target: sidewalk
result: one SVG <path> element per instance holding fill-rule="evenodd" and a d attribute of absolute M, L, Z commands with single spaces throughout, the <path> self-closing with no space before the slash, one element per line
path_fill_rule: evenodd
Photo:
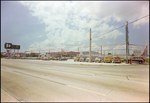
<path fill-rule="evenodd" d="M 20 102 L 17 100 L 5 91 L 1 88 L 1 102 Z"/>

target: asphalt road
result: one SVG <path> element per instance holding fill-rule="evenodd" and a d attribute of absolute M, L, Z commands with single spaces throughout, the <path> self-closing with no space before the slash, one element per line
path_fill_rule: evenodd
<path fill-rule="evenodd" d="M 36 60 L 31 60 L 9 59 L 1 59 L 1 89 L 14 98 L 18 101 L 23 102 L 54 102 L 52 101 L 61 102 L 106 102 L 104 101 L 118 102 L 122 101 L 123 102 L 149 102 L 149 65 L 116 65 L 118 66 L 111 65 L 107 66 L 91 65 L 92 66 L 86 65 L 78 65 L 62 63 L 48 61 Z M 0 101 L 7 101 L 3 94 L 2 100 Z"/>

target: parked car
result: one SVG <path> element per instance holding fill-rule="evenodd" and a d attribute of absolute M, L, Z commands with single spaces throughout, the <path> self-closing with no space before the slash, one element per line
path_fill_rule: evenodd
<path fill-rule="evenodd" d="M 66 60 L 68 59 L 66 57 L 62 57 L 58 59 L 61 60 L 59 61 Z"/>
<path fill-rule="evenodd" d="M 108 63 L 107 62 L 111 63 L 112 62 L 112 58 L 109 56 L 105 56 L 104 59 L 104 63 Z"/>
<path fill-rule="evenodd" d="M 79 61 L 80 57 L 74 57 L 74 62 Z"/>
<path fill-rule="evenodd" d="M 97 57 L 91 57 L 91 62 L 95 62 L 95 58 Z"/>
<path fill-rule="evenodd" d="M 53 60 L 57 60 L 57 57 L 53 57 Z"/>
<path fill-rule="evenodd" d="M 135 57 L 130 57 L 128 60 L 128 64 L 130 62 L 130 58 L 132 62 L 138 62 L 140 64 L 145 62 L 145 59 L 143 57 L 139 56 L 133 56 Z M 126 61 L 126 59 L 123 60 Z"/>
<path fill-rule="evenodd" d="M 97 57 L 91 57 L 91 62 L 95 62 L 95 58 Z M 89 57 L 87 57 L 85 61 L 88 62 L 89 62 Z"/>
<path fill-rule="evenodd" d="M 98 63 L 102 62 L 102 61 L 101 57 L 96 57 L 95 60 L 95 62 L 99 62 Z"/>
<path fill-rule="evenodd" d="M 88 62 L 89 62 L 89 57 L 87 57 L 85 61 Z"/>
<path fill-rule="evenodd" d="M 48 60 L 53 60 L 53 57 L 48 57 Z"/>
<path fill-rule="evenodd" d="M 79 60 L 79 62 L 85 62 L 85 61 L 87 57 L 81 57 Z"/>
<path fill-rule="evenodd" d="M 60 58 L 61 57 L 56 57 L 56 60 L 59 60 Z"/>
<path fill-rule="evenodd" d="M 123 62 L 124 62 L 125 57 L 123 56 L 120 57 L 122 63 Z"/>
<path fill-rule="evenodd" d="M 48 60 L 48 57 L 43 57 L 42 60 Z"/>
<path fill-rule="evenodd" d="M 121 61 L 120 57 L 116 56 L 114 58 L 113 56 L 112 63 L 121 63 Z"/>

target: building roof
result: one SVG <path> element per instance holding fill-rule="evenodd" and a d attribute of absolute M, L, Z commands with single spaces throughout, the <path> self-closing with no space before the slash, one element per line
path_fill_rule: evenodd
<path fill-rule="evenodd" d="M 70 51 L 72 52 L 55 52 L 45 53 L 48 54 L 80 54 L 80 52 L 76 52 Z"/>

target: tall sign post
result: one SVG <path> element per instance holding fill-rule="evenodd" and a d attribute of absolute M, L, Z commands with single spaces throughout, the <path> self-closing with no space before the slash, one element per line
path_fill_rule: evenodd
<path fill-rule="evenodd" d="M 129 42 L 128 37 L 129 39 L 128 32 L 128 21 L 126 21 L 126 63 L 128 63 L 128 59 L 129 51 Z"/>
<path fill-rule="evenodd" d="M 91 62 L 91 27 L 90 29 L 90 38 L 89 51 L 89 62 Z"/>
<path fill-rule="evenodd" d="M 21 45 L 12 45 L 12 43 L 5 43 L 4 46 L 6 50 L 8 49 L 12 50 L 10 49 L 14 49 L 14 56 L 15 54 L 15 49 L 18 49 L 19 52 L 20 46 Z M 10 56 L 10 55 L 9 54 L 9 56 Z"/>

